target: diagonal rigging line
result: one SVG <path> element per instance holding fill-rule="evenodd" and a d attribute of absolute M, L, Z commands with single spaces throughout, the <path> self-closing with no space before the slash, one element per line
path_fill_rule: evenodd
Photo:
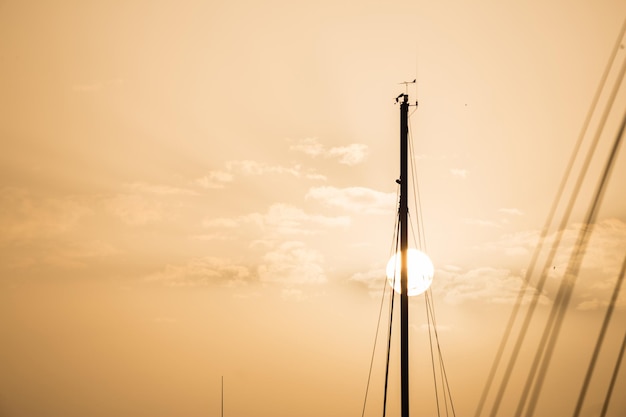
<path fill-rule="evenodd" d="M 550 315 L 549 322 L 554 322 L 552 330 L 547 325 L 545 330 L 550 333 L 550 338 L 547 344 L 540 345 L 536 357 L 540 356 L 545 346 L 545 351 L 528 406 L 526 417 L 532 417 L 535 408 L 559 333 L 572 293 L 580 268 L 585 251 L 588 244 L 592 229 L 592 225 L 596 219 L 620 145 L 626 125 L 626 112 L 623 116 L 621 125 L 602 176 L 598 184 L 594 198 L 588 212 L 584 223 L 581 228 L 566 270 L 565 275 L 556 298 L 560 300 L 554 304 Z"/>
<path fill-rule="evenodd" d="M 431 320 L 429 307 L 429 303 L 428 292 L 425 292 L 425 302 L 427 322 L 429 343 L 430 350 L 431 362 L 434 383 L 435 397 L 437 412 L 437 417 L 440 417 L 440 410 L 437 379 L 435 365 L 434 353 L 433 344 L 431 333 Z M 444 398 L 445 396 L 445 387 L 444 389 Z M 446 411 L 447 413 L 447 406 Z"/>
<path fill-rule="evenodd" d="M 557 208 L 568 180 L 577 155 L 602 92 L 610 71 L 613 65 L 623 37 L 626 30 L 626 19 L 625 19 L 604 71 L 585 119 L 565 172 L 558 189 L 547 219 L 541 231 L 539 241 L 534 251 L 516 300 L 491 368 L 474 416 L 480 416 L 492 385 L 498 368 L 518 314 L 524 296 L 528 287 L 546 236 L 551 225 Z M 491 417 L 496 416 L 505 391 L 531 319 L 545 282 L 545 274 L 537 284 L 533 297 L 522 326 L 502 381 L 492 408 Z M 579 184 L 583 178 L 600 135 L 597 135 L 589 152 L 582 173 L 579 177 Z M 577 185 L 574 191 L 570 205 L 561 224 L 560 230 L 567 224 L 573 203 L 581 185 Z M 561 232 L 559 233 L 553 247 L 553 254 L 560 241 Z M 546 268 L 552 261 L 553 256 L 546 261 Z"/>
<path fill-rule="evenodd" d="M 448 414 L 448 410 L 447 397 L 450 401 L 450 406 L 453 416 L 456 416 L 453 401 L 445 367 L 438 337 L 437 325 L 435 315 L 434 305 L 434 301 L 432 295 L 432 291 L 429 289 L 426 294 L 427 305 L 431 311 L 431 317 L 434 330 L 437 347 L 438 354 L 442 377 L 442 381 L 444 393 L 444 399 L 446 407 L 446 415 Z"/>
<path fill-rule="evenodd" d="M 382 314 L 385 296 L 385 291 L 387 287 L 386 282 L 384 282 L 377 324 L 374 340 L 372 354 L 370 362 L 370 367 L 366 387 L 362 411 L 362 417 L 364 417 L 366 408 L 373 366 L 374 359 Z M 396 215 L 395 217 L 394 230 L 392 241 L 390 249 L 390 253 L 397 249 L 397 238 L 396 233 L 397 233 L 399 217 Z M 398 200 L 399 192 L 399 187 L 397 187 L 396 197 L 396 201 Z M 385 276 L 385 281 L 387 279 Z"/>
<path fill-rule="evenodd" d="M 394 267 L 394 274 L 390 293 L 389 320 L 388 333 L 387 346 L 385 370 L 385 374 L 383 398 L 383 412 L 382 416 L 386 417 L 388 390 L 389 372 L 391 345 L 393 324 L 394 304 L 395 296 L 396 272 Z M 395 243 L 394 253 L 397 253 L 400 242 L 400 212 L 398 209 L 398 214 L 396 217 L 396 221 L 394 233 Z M 398 193 L 400 192 L 398 187 Z"/>
<path fill-rule="evenodd" d="M 614 288 L 601 328 L 592 356 L 584 381 L 580 394 L 579 393 L 577 404 L 574 412 L 573 417 L 578 417 L 580 413 L 593 372 L 594 371 L 601 347 L 617 300 L 623 280 L 626 268 L 626 256 L 624 259 L 621 270 Z"/>
<path fill-rule="evenodd" d="M 414 153 L 414 144 L 411 127 L 411 123 L 408 123 L 409 132 L 410 160 L 413 189 L 414 202 L 417 212 L 417 226 L 419 241 L 419 245 L 416 246 L 421 250 L 426 251 L 426 241 L 421 202 L 419 187 L 419 183 L 416 174 L 416 165 Z"/>
<path fill-rule="evenodd" d="M 626 348 L 626 334 L 625 332 L 620 351 L 618 356 L 607 392 L 601 413 L 599 417 L 605 417 L 615 384 L 619 371 L 620 367 Z"/>

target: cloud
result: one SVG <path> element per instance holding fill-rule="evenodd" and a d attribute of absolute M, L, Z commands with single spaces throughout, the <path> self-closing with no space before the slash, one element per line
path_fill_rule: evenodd
<path fill-rule="evenodd" d="M 313 173 L 314 174 L 308 174 L 307 173 L 306 178 L 311 180 L 326 181 L 327 179 L 327 177 L 325 175 Z"/>
<path fill-rule="evenodd" d="M 363 187 L 358 187 L 338 188 L 330 186 L 319 187 L 311 188 L 306 195 L 306 199 L 311 199 L 319 201 L 326 205 L 333 207 L 337 207 L 347 211 L 368 214 L 387 214 L 393 211 L 396 201 L 396 193 L 385 193 Z"/>
<path fill-rule="evenodd" d="M 470 301 L 479 301 L 484 303 L 511 304 L 516 300 L 522 284 L 522 277 L 512 273 L 509 269 L 488 267 L 480 267 L 464 271 L 454 271 L 444 270 L 436 271 L 436 276 L 433 282 L 433 291 L 443 295 L 444 300 L 451 304 L 458 304 Z M 523 299 L 524 302 L 529 302 L 534 290 L 529 286 Z M 540 298 L 540 303 L 546 303 L 547 299 L 543 294 Z"/>
<path fill-rule="evenodd" d="M 454 169 L 450 169 L 450 171 L 451 175 L 462 179 L 466 179 L 469 172 L 468 170 L 464 169 L 458 169 L 452 168 Z"/>
<path fill-rule="evenodd" d="M 144 225 L 160 221 L 163 217 L 163 207 L 162 203 L 153 199 L 145 197 L 141 195 L 127 194 L 122 194 L 109 198 L 105 203 L 106 208 L 125 223 L 129 225 Z"/>
<path fill-rule="evenodd" d="M 315 181 L 326 181 L 328 177 L 310 170 L 306 173 L 300 165 L 285 166 L 279 165 L 272 165 L 262 162 L 251 160 L 230 160 L 225 163 L 225 171 L 218 170 L 210 172 L 206 175 L 193 181 L 198 186 L 207 189 L 224 189 L 228 184 L 233 182 L 236 176 L 251 176 L 274 175 L 287 175 L 299 178 L 304 178 Z"/>
<path fill-rule="evenodd" d="M 263 256 L 262 261 L 258 268 L 258 274 L 260 282 L 273 283 L 278 283 L 290 285 L 313 284 L 319 284 L 327 281 L 323 266 L 324 260 L 322 254 L 313 249 L 307 248 L 303 242 L 295 241 L 288 241 L 282 243 L 268 252 Z"/>
<path fill-rule="evenodd" d="M 208 189 L 220 189 L 224 188 L 226 184 L 233 181 L 233 176 L 230 172 L 216 171 L 211 171 L 208 175 L 202 177 L 195 180 L 195 184 L 203 188 Z"/>
<path fill-rule="evenodd" d="M 341 147 L 332 147 L 328 152 L 329 157 L 338 157 L 340 163 L 351 166 L 355 165 L 364 161 L 368 153 L 368 149 L 367 145 L 361 144 L 352 144 L 347 146 Z"/>
<path fill-rule="evenodd" d="M 367 288 L 369 293 L 371 297 L 376 297 L 380 296 L 381 292 L 387 284 L 386 272 L 384 266 L 374 267 L 367 271 L 363 272 L 358 272 L 352 275 L 349 280 L 360 284 Z"/>
<path fill-rule="evenodd" d="M 317 138 L 312 137 L 299 140 L 294 144 L 290 146 L 290 150 L 301 152 L 312 157 L 322 156 L 328 158 L 338 159 L 339 163 L 351 166 L 358 164 L 364 161 L 369 153 L 368 145 L 355 143 L 344 146 L 332 147 L 328 149 L 319 142 Z"/>
<path fill-rule="evenodd" d="M 229 171 L 245 175 L 255 176 L 269 174 L 285 174 L 292 175 L 299 178 L 302 174 L 300 165 L 295 165 L 291 167 L 286 167 L 278 165 L 271 165 L 261 162 L 250 160 L 233 160 L 226 162 L 226 166 Z"/>
<path fill-rule="evenodd" d="M 24 243 L 28 241 L 53 238 L 66 234 L 73 230 L 86 215 L 93 211 L 86 202 L 76 197 L 48 198 L 37 196 L 24 189 L 14 188 L 2 188 L 0 192 L 0 230 L 0 241 L 12 243 Z"/>
<path fill-rule="evenodd" d="M 524 214 L 521 210 L 514 208 L 500 208 L 498 211 L 501 213 L 514 216 L 521 216 Z"/>
<path fill-rule="evenodd" d="M 325 153 L 324 146 L 314 137 L 309 138 L 305 138 L 300 140 L 295 144 L 290 146 L 290 150 L 298 151 L 314 157 L 319 156 Z"/>
<path fill-rule="evenodd" d="M 253 278 L 249 270 L 246 266 L 239 265 L 227 259 L 212 257 L 201 257 L 192 259 L 181 265 L 166 265 L 162 270 L 146 276 L 145 280 L 149 282 L 160 282 L 168 286 L 203 286 L 219 284 L 228 285 L 234 282 L 240 283 L 249 281 Z"/>
<path fill-rule="evenodd" d="M 604 219 L 593 226 L 589 242 L 583 257 L 572 300 L 572 305 L 583 310 L 605 307 L 606 301 L 609 297 L 622 264 L 626 251 L 624 244 L 626 240 L 626 223 L 618 219 Z M 499 240 L 481 245 L 478 249 L 490 252 L 495 259 L 504 259 L 523 255 L 527 261 L 539 242 L 539 231 L 526 231 L 502 236 Z M 566 270 L 576 244 L 577 237 L 583 225 L 579 224 L 572 224 L 565 229 L 562 234 L 560 244 L 556 251 L 554 259 L 548 267 L 549 286 L 549 296 L 556 290 Z M 555 231 L 546 236 L 539 262 L 535 268 L 533 281 L 536 281 L 545 264 L 545 258 L 550 250 L 557 236 Z"/>
<path fill-rule="evenodd" d="M 288 235 L 303 234 L 317 234 L 323 229 L 342 227 L 348 227 L 351 221 L 349 217 L 345 216 L 335 216 L 335 217 L 312 214 L 307 213 L 301 209 L 287 204 L 278 203 L 271 206 L 265 214 L 258 213 L 254 213 L 234 218 L 208 218 L 203 221 L 203 226 L 207 228 L 222 228 L 233 229 L 249 225 L 254 225 L 272 234 Z"/>

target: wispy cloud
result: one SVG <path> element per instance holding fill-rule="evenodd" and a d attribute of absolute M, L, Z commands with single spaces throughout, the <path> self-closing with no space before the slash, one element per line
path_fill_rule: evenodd
<path fill-rule="evenodd" d="M 469 171 L 465 169 L 452 168 L 450 171 L 451 175 L 458 178 L 465 179 L 467 178 Z"/>
<path fill-rule="evenodd" d="M 333 207 L 337 207 L 347 211 L 359 213 L 372 214 L 387 214 L 392 211 L 396 202 L 396 193 L 385 193 L 363 187 L 354 187 L 340 188 L 329 186 L 311 188 L 306 195 L 306 199 L 311 199 L 319 201 L 326 205 Z"/>
<path fill-rule="evenodd" d="M 327 177 L 312 170 L 303 170 L 301 166 L 296 164 L 291 166 L 273 165 L 258 161 L 250 160 L 230 160 L 225 163 L 225 170 L 217 170 L 211 171 L 205 176 L 195 179 L 194 182 L 197 186 L 207 189 L 222 189 L 234 181 L 236 177 L 271 175 L 286 175 L 298 178 L 304 178 L 315 181 L 326 181 Z"/>
<path fill-rule="evenodd" d="M 233 218 L 208 218 L 203 221 L 203 226 L 207 228 L 227 228 L 231 229 L 241 227 L 247 225 L 254 225 L 259 227 L 270 234 L 289 235 L 302 234 L 315 234 L 319 233 L 324 229 L 340 227 L 348 227 L 351 222 L 350 218 L 346 216 L 326 216 L 307 213 L 303 210 L 287 204 L 277 203 L 269 207 L 267 213 L 253 213 Z"/>
<path fill-rule="evenodd" d="M 205 176 L 196 179 L 195 184 L 203 188 L 208 189 L 220 189 L 224 188 L 226 184 L 233 181 L 233 176 L 231 173 L 222 171 L 211 171 Z"/>
<path fill-rule="evenodd" d="M 283 174 L 292 175 L 298 177 L 302 176 L 302 171 L 299 165 L 288 167 L 277 165 L 270 165 L 262 162 L 251 160 L 234 160 L 226 162 L 226 167 L 229 172 L 253 176 L 269 174 Z"/>
<path fill-rule="evenodd" d="M 78 198 L 73 197 L 49 198 L 37 196 L 24 189 L 16 188 L 2 188 L 0 192 L 0 227 L 2 231 L 0 235 L 0 241 L 11 242 L 23 242 L 46 238 L 57 237 L 64 234 L 77 227 L 79 221 L 93 211 L 88 203 Z"/>
<path fill-rule="evenodd" d="M 626 223 L 618 219 L 605 219 L 594 225 L 581 265 L 571 303 L 577 308 L 585 310 L 603 307 L 609 297 L 625 255 L 626 229 Z M 478 249 L 490 252 L 498 259 L 503 259 L 522 256 L 527 262 L 530 255 L 538 244 L 540 235 L 538 231 L 527 231 L 504 235 L 498 240 L 481 245 Z M 555 290 L 566 271 L 575 246 L 578 234 L 583 224 L 574 224 L 567 227 L 563 232 L 553 260 L 550 265 L 546 265 L 551 284 L 549 295 Z M 537 280 L 545 265 L 544 258 L 551 249 L 557 236 L 557 232 L 551 232 L 545 239 L 540 263 L 536 266 L 532 280 Z"/>
<path fill-rule="evenodd" d="M 366 287 L 370 295 L 371 296 L 376 297 L 380 296 L 381 292 L 386 284 L 387 286 L 387 280 L 384 266 L 380 266 L 371 268 L 364 272 L 358 272 L 354 274 L 350 277 L 350 281 L 356 282 Z"/>
<path fill-rule="evenodd" d="M 290 146 L 290 150 L 301 152 L 312 157 L 322 156 L 328 158 L 338 159 L 339 163 L 351 166 L 358 164 L 364 161 L 368 155 L 369 149 L 367 145 L 363 144 L 351 144 L 343 146 L 332 147 L 328 148 L 321 144 L 317 138 L 311 137 L 313 138 L 305 138 L 298 141 L 294 144 Z"/>
<path fill-rule="evenodd" d="M 306 154 L 313 157 L 319 156 L 325 154 L 325 149 L 323 145 L 319 143 L 318 139 L 314 137 L 300 139 L 297 143 L 290 146 L 290 150 L 298 151 Z"/>
<path fill-rule="evenodd" d="M 340 163 L 351 166 L 358 164 L 364 161 L 368 153 L 368 149 L 367 145 L 361 144 L 351 144 L 351 145 L 340 147 L 332 147 L 328 152 L 329 157 L 337 157 Z"/>
<path fill-rule="evenodd" d="M 446 302 L 453 304 L 458 304 L 470 301 L 479 301 L 484 303 L 511 304 L 516 300 L 522 284 L 522 276 L 512 273 L 509 269 L 488 267 L 480 267 L 464 271 L 457 271 L 441 270 L 436 273 L 436 277 L 433 281 L 433 291 L 441 294 Z M 529 286 L 523 299 L 524 303 L 530 302 L 534 289 Z M 545 296 L 541 296 L 540 302 L 545 304 L 548 300 Z"/>
<path fill-rule="evenodd" d="M 221 284 L 225 285 L 230 282 L 245 282 L 253 278 L 249 270 L 246 266 L 240 265 L 228 259 L 212 257 L 193 258 L 186 263 L 177 265 L 167 265 L 161 270 L 144 277 L 147 282 L 160 282 L 168 286 L 203 286 Z"/>
<path fill-rule="evenodd" d="M 499 212 L 507 215 L 516 216 L 521 216 L 525 214 L 520 210 L 516 208 L 501 208 L 497 211 Z"/>
<path fill-rule="evenodd" d="M 144 225 L 160 221 L 164 216 L 163 205 L 160 201 L 137 194 L 120 194 L 106 200 L 105 207 L 113 214 L 119 218 L 125 223 L 129 225 Z"/>
<path fill-rule="evenodd" d="M 305 243 L 298 241 L 289 241 L 282 243 L 264 255 L 261 264 L 258 268 L 258 273 L 260 281 L 264 282 L 279 283 L 290 285 L 313 284 L 325 283 L 327 279 L 323 267 L 324 259 L 320 252 L 310 248 L 306 247 Z"/>

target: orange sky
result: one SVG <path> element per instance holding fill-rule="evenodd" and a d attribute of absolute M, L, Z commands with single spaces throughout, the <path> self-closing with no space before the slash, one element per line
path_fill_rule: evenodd
<path fill-rule="evenodd" d="M 626 12 L 623 0 L 425 2 L 287 1 L 0 1 L 0 416 L 217 416 L 220 410 L 220 376 L 225 378 L 226 417 L 360 416 L 378 314 L 382 276 L 392 239 L 398 169 L 398 108 L 392 98 L 405 91 L 401 81 L 419 79 L 407 92 L 421 104 L 410 120 L 421 193 L 427 248 L 436 268 L 433 286 L 441 342 L 458 416 L 472 415 L 523 274 Z M 626 154 L 620 152 L 538 410 L 539 415 L 570 415 L 626 245 Z M 626 104 L 626 88 L 622 85 L 583 188 L 538 315 L 544 318 L 554 296 L 558 271 L 562 271 Z M 412 416 L 435 416 L 423 297 L 411 299 Z M 622 295 L 584 414 L 595 417 L 600 408 L 619 341 L 626 327 Z M 380 414 L 383 358 L 379 356 L 366 416 Z M 525 374 L 519 371 L 503 406 L 503 416 L 512 412 Z M 617 395 L 610 411 L 614 417 L 626 415 L 626 397 Z M 391 410 L 397 410 L 397 372 L 393 370 Z M 626 390 L 623 369 L 615 392 Z M 528 365 L 530 347 L 520 366 Z"/>

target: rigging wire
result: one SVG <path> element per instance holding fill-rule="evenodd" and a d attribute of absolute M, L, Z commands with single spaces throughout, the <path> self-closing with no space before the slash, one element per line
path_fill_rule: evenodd
<path fill-rule="evenodd" d="M 389 322 L 388 337 L 387 350 L 386 361 L 385 378 L 384 389 L 383 412 L 383 417 L 385 417 L 386 413 L 386 409 L 388 389 L 389 369 L 390 360 L 391 346 L 393 323 L 394 303 L 395 297 L 395 286 L 397 274 L 396 268 L 394 268 L 394 272 L 392 284 L 391 288 L 391 297 L 389 313 Z M 398 217 L 398 226 L 396 230 L 396 243 L 395 247 L 397 252 L 398 247 L 400 243 L 399 233 L 397 232 L 400 226 L 399 223 L 399 214 Z M 396 265 L 398 263 L 393 263 Z"/>
<path fill-rule="evenodd" d="M 425 229 L 423 223 L 423 215 L 419 187 L 419 183 L 416 174 L 416 166 L 414 152 L 414 144 L 411 127 L 411 123 L 408 123 L 409 139 L 409 146 L 410 150 L 409 154 L 410 158 L 411 173 L 413 188 L 414 203 L 417 210 L 417 224 L 419 241 L 419 245 L 415 245 L 421 250 L 426 251 L 426 246 Z M 417 109 L 408 116 L 410 117 Z"/>
<path fill-rule="evenodd" d="M 610 401 L 617 377 L 626 348 L 626 333 L 625 333 L 618 356 L 607 392 L 601 413 L 599 417 L 605 417 L 607 412 Z"/>
<path fill-rule="evenodd" d="M 373 347 L 367 381 L 363 406 L 362 411 L 362 417 L 364 417 L 367 401 L 373 367 L 373 365 L 376 349 L 382 314 L 384 303 L 386 290 L 387 286 L 385 282 L 384 282 L 379 311 L 376 330 L 375 334 Z M 394 245 L 397 250 L 397 234 L 399 217 L 396 214 L 394 222 L 394 229 L 392 240 L 390 247 L 390 252 L 394 251 Z M 398 200 L 399 194 L 399 187 L 396 187 L 396 201 Z M 385 281 L 388 280 L 385 276 Z"/>
<path fill-rule="evenodd" d="M 441 378 L 444 405 L 447 416 L 449 411 L 448 402 L 448 398 L 453 416 L 455 416 L 455 412 L 451 392 L 439 341 L 435 315 L 434 302 L 432 295 L 432 290 L 428 289 L 425 293 L 425 303 L 427 311 L 427 324 L 429 332 L 429 341 L 431 352 L 431 357 L 433 372 L 433 376 L 435 387 L 435 394 L 437 405 L 438 416 L 440 416 L 440 409 L 437 378 L 435 367 L 435 361 L 433 353 L 433 344 L 431 334 L 431 322 L 435 339 Z M 417 234 L 413 228 L 413 222 L 411 219 L 411 214 L 409 211 L 409 224 L 411 228 L 415 246 L 426 252 L 427 248 L 420 192 L 415 159 L 414 142 L 411 127 L 411 123 L 408 123 L 409 133 L 409 151 L 411 174 L 413 189 L 414 206 L 417 210 L 417 218 L 415 222 L 417 225 Z M 416 111 L 414 110 L 409 117 Z"/>
<path fill-rule="evenodd" d="M 432 291 L 429 289 L 426 294 L 427 304 L 431 310 L 431 315 L 435 336 L 439 358 L 441 372 L 443 376 L 443 380 L 445 381 L 444 398 L 446 402 L 446 414 L 447 412 L 447 401 L 445 395 L 447 391 L 447 396 L 450 401 L 450 406 L 453 416 L 456 416 L 447 374 L 444 363 L 438 336 L 436 320 L 434 313 L 434 300 L 432 296 Z"/>
<path fill-rule="evenodd" d="M 543 283 L 547 275 L 547 271 L 552 263 L 561 240 L 563 232 L 565 228 L 592 157 L 600 136 L 602 128 L 605 124 L 624 76 L 626 68 L 626 61 L 623 62 L 618 81 L 610 95 L 607 105 L 603 113 L 591 147 L 588 153 L 566 210 L 566 212 L 559 227 L 558 232 L 543 270 L 540 282 Z M 527 399 L 542 356 L 555 318 L 556 310 L 554 310 L 561 302 L 561 297 L 563 293 L 560 290 L 554 300 L 553 308 L 554 314 L 551 312 L 533 362 L 522 393 L 515 416 L 520 417 Z M 523 331 L 527 329 L 528 324 L 525 321 Z"/>
<path fill-rule="evenodd" d="M 591 104 L 580 132 L 565 173 L 559 186 L 556 198 L 553 202 L 548 218 L 542 229 L 539 241 L 533 253 L 530 264 L 519 292 L 497 352 L 476 410 L 475 417 L 479 417 L 481 413 L 503 354 L 521 305 L 546 237 L 570 175 L 580 147 L 588 129 L 591 118 L 594 113 L 601 94 L 604 89 L 610 70 L 613 66 L 621 40 L 626 30 L 626 20 L 625 20 Z M 545 262 L 541 275 L 536 285 L 532 300 L 527 311 L 512 352 L 489 416 L 495 417 L 508 384 L 515 363 L 523 342 L 547 276 L 546 272 L 552 263 L 579 191 L 599 139 L 599 132 L 593 140 L 573 191 L 559 227 L 549 255 Z M 608 109 L 603 115 L 601 125 L 605 122 L 608 115 Z M 616 96 L 612 95 L 611 104 Z"/>
<path fill-rule="evenodd" d="M 440 417 L 441 413 L 440 412 L 439 400 L 438 395 L 438 389 L 436 373 L 435 366 L 433 343 L 431 334 L 430 317 L 430 313 L 428 303 L 428 299 L 425 295 L 426 302 L 425 302 L 427 321 L 428 332 L 431 361 L 435 391 L 435 395 L 437 410 L 437 416 Z M 447 406 L 446 408 L 446 417 L 447 415 Z M 445 389 L 444 391 L 444 398 L 445 396 Z"/>
<path fill-rule="evenodd" d="M 617 300 L 623 280 L 626 268 L 626 257 L 625 255 L 620 274 L 614 288 L 601 328 L 589 365 L 578 399 L 576 407 L 574 412 L 573 417 L 579 417 L 582 407 L 593 372 L 595 368 L 600 349 L 601 349 L 606 332 Z"/>
<path fill-rule="evenodd" d="M 560 300 L 555 302 L 551 311 L 549 321 L 554 323 L 552 327 L 546 326 L 544 334 L 549 333 L 551 338 L 545 342 L 542 336 L 543 345 L 537 350 L 536 359 L 542 355 L 543 358 L 531 397 L 529 401 L 526 416 L 531 417 L 534 411 L 556 342 L 571 296 L 592 229 L 590 225 L 595 222 L 600 206 L 621 142 L 626 124 L 626 112 L 623 117 L 620 129 L 615 139 L 609 158 L 606 163 L 604 172 L 597 186 L 593 201 L 588 210 L 583 226 L 579 232 L 574 250 L 568 263 L 568 267 L 556 298 Z M 617 87 L 621 84 L 626 66 L 625 60 Z"/>

